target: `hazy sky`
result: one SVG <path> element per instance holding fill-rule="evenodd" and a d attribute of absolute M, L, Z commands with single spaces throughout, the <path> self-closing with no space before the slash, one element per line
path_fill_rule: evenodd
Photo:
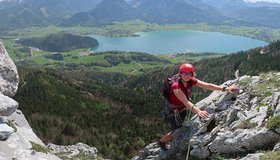
<path fill-rule="evenodd" d="M 280 0 L 244 0 L 247 1 L 255 2 L 258 1 L 262 1 L 273 2 L 280 3 Z"/>
<path fill-rule="evenodd" d="M 273 2 L 280 3 L 280 0 L 243 0 L 246 1 L 253 1 L 251 2 L 262 1 Z M 2 0 L 0 0 L 0 1 L 4 1 Z"/>

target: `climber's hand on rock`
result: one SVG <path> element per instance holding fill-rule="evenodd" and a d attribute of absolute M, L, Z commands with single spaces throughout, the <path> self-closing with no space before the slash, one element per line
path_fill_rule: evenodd
<path fill-rule="evenodd" d="M 199 111 L 198 114 L 199 117 L 205 118 L 209 117 L 209 113 L 206 111 Z"/>
<path fill-rule="evenodd" d="M 226 91 L 230 92 L 228 93 L 233 93 L 234 91 L 239 89 L 239 87 L 235 84 L 232 85 L 226 88 Z"/>

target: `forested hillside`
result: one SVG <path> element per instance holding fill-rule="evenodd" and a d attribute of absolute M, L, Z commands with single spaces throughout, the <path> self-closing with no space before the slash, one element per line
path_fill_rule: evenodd
<path fill-rule="evenodd" d="M 80 63 L 77 68 L 66 68 L 57 66 L 57 69 L 45 68 L 37 66 L 31 63 L 21 61 L 18 66 L 21 79 L 20 86 L 15 99 L 19 100 L 21 104 L 21 108 L 37 134 L 46 143 L 51 142 L 57 144 L 71 144 L 79 142 L 83 142 L 93 146 L 99 146 L 98 149 L 105 157 L 109 157 L 115 159 L 125 159 L 132 156 L 133 152 L 143 147 L 146 142 L 150 141 L 157 136 L 158 131 L 163 132 L 159 117 L 153 116 L 142 116 L 136 111 L 141 111 L 143 107 L 137 103 L 142 103 L 145 97 L 133 90 L 130 92 L 126 89 L 119 90 L 120 87 L 135 75 L 146 71 L 145 67 L 139 72 L 136 67 L 128 67 L 141 64 L 146 66 L 164 63 L 168 63 L 168 61 L 154 56 L 142 53 L 105 52 L 88 56 L 89 58 L 93 57 L 99 59 L 99 63 Z M 128 66 L 124 73 L 112 69 L 113 67 L 119 65 L 127 64 Z M 131 99 L 129 103 L 113 99 L 118 95 L 125 96 Z M 96 67 L 110 68 L 114 72 L 99 71 Z M 100 58 L 104 58 L 101 62 Z"/>
<path fill-rule="evenodd" d="M 91 37 L 74 35 L 69 33 L 65 33 L 61 32 L 62 33 L 57 33 L 48 35 L 44 37 L 26 38 L 21 39 L 16 42 L 19 43 L 24 46 L 29 46 L 38 48 L 45 51 L 56 52 L 70 51 L 76 49 L 94 47 L 98 46 L 98 41 L 95 39 Z"/>
<path fill-rule="evenodd" d="M 115 159 L 126 159 L 147 143 L 154 141 L 162 135 L 166 131 L 166 126 L 163 122 L 162 114 L 164 101 L 161 94 L 162 81 L 167 77 L 177 72 L 180 64 L 173 66 L 165 66 L 152 68 L 145 70 L 143 74 L 129 74 L 118 72 L 103 72 L 91 66 L 87 67 L 85 66 L 66 70 L 45 68 L 40 68 L 18 64 L 21 82 L 18 92 L 15 98 L 21 105 L 21 110 L 23 111 L 35 132 L 47 143 L 66 144 L 78 142 L 83 142 L 96 147 L 104 157 Z M 256 75 L 262 72 L 266 72 L 275 70 L 280 71 L 280 42 L 277 41 L 264 48 L 258 48 L 230 55 L 194 62 L 198 79 L 218 84 L 222 83 L 226 80 L 233 79 L 235 70 L 239 70 L 241 75 Z M 196 102 L 202 99 L 209 93 L 195 88 L 192 98 Z"/>
<path fill-rule="evenodd" d="M 57 70 L 23 68 L 19 70 L 21 74 L 21 85 L 15 99 L 17 99 L 21 105 L 21 109 L 24 113 L 35 132 L 45 143 L 52 143 L 64 145 L 69 144 L 74 144 L 82 142 L 92 146 L 97 146 L 100 153 L 106 157 L 116 159 L 125 159 L 132 156 L 133 151 L 139 149 L 145 145 L 145 142 L 151 141 L 158 131 L 164 132 L 157 117 L 148 117 L 145 119 L 132 113 L 133 109 L 127 104 L 114 100 L 107 96 L 94 91 L 96 87 L 107 90 L 109 86 L 105 86 L 94 84 L 89 84 L 91 88 L 82 87 L 78 88 L 75 81 L 67 82 L 52 75 L 57 74 Z M 69 76 L 61 71 L 59 73 L 61 77 Z M 112 78 L 109 74 L 106 78 L 111 79 Z M 87 92 L 93 90 L 92 93 Z"/>

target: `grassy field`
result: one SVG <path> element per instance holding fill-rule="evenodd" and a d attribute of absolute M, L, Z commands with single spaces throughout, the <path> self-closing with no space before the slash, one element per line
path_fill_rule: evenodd
<path fill-rule="evenodd" d="M 32 53 L 31 56 L 27 57 L 26 60 L 33 61 L 37 64 L 42 66 L 53 67 L 60 67 L 68 69 L 74 68 L 87 67 L 91 67 L 96 70 L 103 72 L 119 72 L 129 74 L 140 74 L 144 73 L 149 70 L 164 67 L 170 65 L 179 64 L 187 62 L 193 62 L 208 58 L 219 57 L 223 56 L 225 54 L 213 53 L 181 53 L 173 54 L 151 55 L 143 53 L 131 52 L 115 52 L 117 51 L 94 53 L 92 54 L 88 51 L 84 49 L 76 50 L 69 52 L 61 52 L 57 53 L 38 50 L 32 49 Z M 54 54 L 58 54 L 62 55 L 63 59 L 57 60 L 48 57 Z M 137 54 L 141 54 L 143 58 L 148 60 L 139 60 L 130 57 Z"/>
<path fill-rule="evenodd" d="M 103 72 L 118 72 L 130 74 L 140 74 L 144 73 L 149 70 L 162 67 L 169 65 L 179 64 L 187 62 L 193 62 L 198 61 L 202 59 L 214 57 L 219 57 L 224 54 L 197 53 L 175 54 L 152 56 L 157 57 L 163 61 L 141 61 L 135 60 L 128 58 L 129 62 L 125 62 L 121 61 L 117 64 L 113 64 L 108 60 L 108 56 L 112 58 L 126 57 L 126 56 L 131 54 L 130 52 L 123 52 L 113 53 L 109 54 L 106 52 L 96 54 L 92 54 L 86 55 L 80 53 L 86 51 L 80 50 L 75 50 L 75 51 L 63 53 L 58 53 L 63 56 L 63 60 L 56 60 L 48 58 L 46 55 L 54 54 L 56 53 L 52 53 L 43 51 L 33 51 L 32 57 L 26 59 L 31 60 L 42 66 L 55 67 L 71 68 L 76 67 L 91 67 L 96 70 Z M 134 55 L 138 53 L 133 53 Z M 147 55 L 142 55 L 145 56 Z"/>

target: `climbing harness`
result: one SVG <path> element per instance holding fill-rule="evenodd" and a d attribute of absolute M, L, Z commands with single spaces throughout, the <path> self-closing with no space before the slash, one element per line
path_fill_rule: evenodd
<path fill-rule="evenodd" d="M 180 117 L 180 112 L 176 109 L 174 109 L 174 114 L 176 125 L 179 126 L 181 125 L 183 121 L 182 120 L 181 115 Z"/>

